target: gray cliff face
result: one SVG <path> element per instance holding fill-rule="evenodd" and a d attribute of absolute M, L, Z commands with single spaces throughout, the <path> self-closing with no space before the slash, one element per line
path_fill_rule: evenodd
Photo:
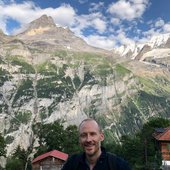
<path fill-rule="evenodd" d="M 7 142 L 7 155 L 10 155 L 15 148 L 19 145 L 26 149 L 30 146 L 34 147 L 38 145 L 37 139 L 32 128 L 37 123 L 51 123 L 58 119 L 63 120 L 65 127 L 71 124 L 79 124 L 85 117 L 92 117 L 98 120 L 101 124 L 105 131 L 111 134 L 112 140 L 119 140 L 122 134 L 132 134 L 140 128 L 151 116 L 157 116 L 169 118 L 170 102 L 169 98 L 170 90 L 170 82 L 169 65 L 165 65 L 165 61 L 168 61 L 169 54 L 167 49 L 166 53 L 162 56 L 162 51 L 157 49 L 157 58 L 152 58 L 155 54 L 151 49 L 146 47 L 138 60 L 126 59 L 107 51 L 91 47 L 82 40 L 74 35 L 70 30 L 62 28 L 56 27 L 51 17 L 43 16 L 39 19 L 32 22 L 28 30 L 21 34 L 11 37 L 5 36 L 3 43 L 0 43 L 0 121 L 0 131 L 4 136 Z M 159 51 L 162 58 L 160 60 L 159 55 Z M 157 63 L 153 63 L 154 59 Z"/>

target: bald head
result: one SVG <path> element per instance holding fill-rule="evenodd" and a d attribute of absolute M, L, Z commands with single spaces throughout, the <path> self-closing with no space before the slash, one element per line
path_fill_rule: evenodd
<path fill-rule="evenodd" d="M 97 121 L 91 118 L 86 118 L 88 119 L 85 119 L 80 123 L 79 128 L 79 132 L 80 134 L 80 130 L 83 125 L 87 122 L 93 122 L 93 124 L 95 124 L 99 131 L 100 132 L 102 132 L 102 130 Z"/>

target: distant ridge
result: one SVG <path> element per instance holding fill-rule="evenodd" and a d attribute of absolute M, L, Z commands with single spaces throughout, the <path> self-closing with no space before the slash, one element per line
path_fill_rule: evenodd
<path fill-rule="evenodd" d="M 165 33 L 167 34 L 155 35 L 147 42 L 142 43 L 130 44 L 126 46 L 121 46 L 118 48 L 114 50 L 118 51 L 116 52 L 122 56 L 127 57 L 129 57 L 133 59 L 137 59 L 139 60 L 143 55 L 149 51 L 150 51 L 154 49 L 158 49 L 163 48 L 161 49 L 170 48 L 170 33 Z"/>

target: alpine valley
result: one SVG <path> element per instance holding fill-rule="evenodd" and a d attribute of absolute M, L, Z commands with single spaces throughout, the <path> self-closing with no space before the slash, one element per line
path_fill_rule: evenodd
<path fill-rule="evenodd" d="M 64 127 L 73 124 L 78 125 L 85 117 L 92 117 L 97 119 L 105 130 L 106 136 L 118 142 L 122 134 L 132 134 L 139 130 L 151 117 L 157 117 L 170 118 L 170 34 L 166 34 L 153 37 L 150 41 L 142 44 L 137 44 L 133 46 L 123 47 L 109 51 L 89 46 L 85 41 L 80 38 L 75 36 L 69 29 L 56 26 L 52 18 L 45 15 L 30 23 L 26 31 L 14 36 L 7 36 L 0 30 L 0 132 L 8 142 L 7 149 L 7 156 L 19 145 L 26 149 L 31 145 L 32 139 L 34 134 L 32 128 L 35 122 L 44 123 L 51 123 L 58 119 L 62 120 Z"/>

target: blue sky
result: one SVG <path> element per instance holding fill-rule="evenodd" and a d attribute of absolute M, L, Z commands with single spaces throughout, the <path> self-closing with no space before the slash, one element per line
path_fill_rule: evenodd
<path fill-rule="evenodd" d="M 14 0 L 0 0 L 0 29 L 2 29 L 4 33 L 11 35 L 16 34 L 23 31 L 26 27 L 28 23 L 40 17 L 41 15 L 46 14 L 49 16 L 52 16 L 56 24 L 63 27 L 68 27 L 78 36 L 82 38 L 89 44 L 98 47 L 108 49 L 112 49 L 120 45 L 126 45 L 145 41 L 154 35 L 158 35 L 164 33 L 170 33 L 170 10 L 168 9 L 170 5 L 170 0 L 102 0 L 104 1 L 96 0 L 36 0 L 32 1 Z"/>

